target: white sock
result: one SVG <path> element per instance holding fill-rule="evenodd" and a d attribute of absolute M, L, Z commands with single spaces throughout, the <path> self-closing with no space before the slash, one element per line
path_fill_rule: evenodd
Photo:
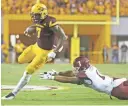
<path fill-rule="evenodd" d="M 28 83 L 32 75 L 26 73 L 28 72 L 25 71 L 22 77 L 15 88 L 13 89 L 12 93 L 15 95 Z"/>

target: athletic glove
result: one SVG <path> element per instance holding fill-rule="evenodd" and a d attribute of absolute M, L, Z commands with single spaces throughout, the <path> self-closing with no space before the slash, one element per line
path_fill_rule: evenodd
<path fill-rule="evenodd" d="M 40 77 L 41 79 L 48 80 L 53 80 L 54 78 L 55 77 L 48 73 L 44 73 L 46 74 L 41 74 Z"/>
<path fill-rule="evenodd" d="M 47 61 L 51 61 L 54 57 L 55 59 L 56 53 L 52 51 L 53 52 L 48 53 L 48 57 Z"/>
<path fill-rule="evenodd" d="M 40 73 L 40 77 L 41 76 L 45 74 L 49 74 L 53 76 L 58 74 L 59 72 L 56 71 L 52 69 L 51 71 L 47 71 L 47 72 Z"/>
<path fill-rule="evenodd" d="M 46 72 L 40 73 L 40 78 L 41 78 L 45 75 L 43 74 L 48 74 L 53 76 L 58 74 L 59 72 L 56 71 L 52 69 L 52 71 L 48 71 Z"/>
<path fill-rule="evenodd" d="M 48 58 L 55 58 L 56 54 L 56 53 L 52 51 L 53 52 L 48 53 Z"/>

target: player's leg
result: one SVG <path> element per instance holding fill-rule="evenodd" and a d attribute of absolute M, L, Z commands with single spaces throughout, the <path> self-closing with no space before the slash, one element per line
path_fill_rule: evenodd
<path fill-rule="evenodd" d="M 32 76 L 25 71 L 22 77 L 16 86 L 13 90 L 12 92 L 11 92 L 7 95 L 1 98 L 1 99 L 6 100 L 10 100 L 14 99 L 17 93 L 28 83 L 31 77 Z"/>
<path fill-rule="evenodd" d="M 36 54 L 37 52 L 36 56 L 32 61 L 26 68 L 26 71 L 25 71 L 23 76 L 17 85 L 15 89 L 4 98 L 3 99 L 9 100 L 10 98 L 10 100 L 14 98 L 21 89 L 28 83 L 30 79 L 32 74 L 42 66 L 46 63 L 47 57 L 47 55 L 50 51 L 41 50 L 39 49 L 40 50 L 36 49 Z M 34 50 L 35 52 L 35 49 Z"/>
<path fill-rule="evenodd" d="M 20 63 L 21 64 L 30 62 L 35 56 L 35 53 L 33 51 L 34 45 L 30 45 L 32 46 L 27 47 L 18 58 L 18 63 Z"/>
<path fill-rule="evenodd" d="M 18 83 L 16 87 L 15 89 L 14 87 L 14 90 L 6 96 L 2 97 L 2 99 L 6 100 L 10 100 L 14 98 L 17 93 L 28 83 L 31 77 L 31 74 L 27 73 L 27 71 L 26 69 L 22 77 Z M 20 56 L 18 60 L 20 63 L 25 63 L 30 61 L 34 58 L 35 54 L 33 51 L 33 46 L 34 45 L 30 46 L 24 50 L 24 51 Z"/>
<path fill-rule="evenodd" d="M 125 82 L 124 80 L 123 85 L 128 87 L 128 80 L 126 81 Z"/>
<path fill-rule="evenodd" d="M 124 81 L 121 85 L 123 86 L 120 86 L 120 90 L 122 91 L 121 98 L 120 99 L 124 100 L 128 100 L 128 80 L 126 81 Z"/>
<path fill-rule="evenodd" d="M 26 67 L 27 73 L 32 74 L 33 73 L 46 63 L 47 59 L 47 56 L 50 51 L 51 53 L 51 50 L 44 50 L 40 48 L 35 44 L 34 49 L 34 53 L 35 51 L 36 56 L 30 64 Z"/>
<path fill-rule="evenodd" d="M 12 92 L 11 95 L 12 93 L 15 97 L 19 91 L 28 83 L 33 73 L 36 71 L 42 66 L 46 63 L 46 57 L 44 57 L 41 55 L 38 56 L 38 54 L 28 66 L 27 66 L 23 76 L 16 87 Z"/>
<path fill-rule="evenodd" d="M 42 55 L 37 55 L 30 64 L 26 67 L 27 73 L 32 74 L 45 64 L 47 60 L 47 57 Z"/>
<path fill-rule="evenodd" d="M 124 100 L 128 100 L 128 80 L 124 81 L 118 86 L 116 87 L 112 90 L 112 96 L 113 96 L 119 99 Z"/>
<path fill-rule="evenodd" d="M 34 45 L 32 45 L 30 46 L 24 50 L 24 52 L 20 55 L 18 59 L 19 63 L 26 63 L 31 61 L 36 55 L 33 50 L 34 49 Z M 31 74 L 27 73 L 27 71 L 26 69 L 21 79 L 14 90 L 12 92 L 15 96 L 20 90 L 21 89 L 28 83 L 31 77 Z"/>

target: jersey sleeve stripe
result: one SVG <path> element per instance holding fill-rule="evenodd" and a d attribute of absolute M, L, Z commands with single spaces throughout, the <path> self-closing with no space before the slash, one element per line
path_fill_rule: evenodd
<path fill-rule="evenodd" d="M 44 28 L 44 26 L 42 25 L 36 24 L 35 26 L 37 27 Z"/>
<path fill-rule="evenodd" d="M 58 24 L 57 22 L 54 23 L 50 22 L 49 25 L 49 27 L 52 27 Z"/>

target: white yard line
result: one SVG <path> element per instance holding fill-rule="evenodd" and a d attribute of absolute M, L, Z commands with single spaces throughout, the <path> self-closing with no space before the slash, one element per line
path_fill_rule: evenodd
<path fill-rule="evenodd" d="M 59 90 L 70 89 L 68 87 L 54 86 L 38 86 L 32 85 L 28 85 L 26 86 L 21 90 L 26 91 L 38 90 L 36 91 L 40 90 L 38 91 L 43 90 Z M 2 85 L 1 88 L 1 90 L 11 90 L 15 88 L 15 85 Z"/>

